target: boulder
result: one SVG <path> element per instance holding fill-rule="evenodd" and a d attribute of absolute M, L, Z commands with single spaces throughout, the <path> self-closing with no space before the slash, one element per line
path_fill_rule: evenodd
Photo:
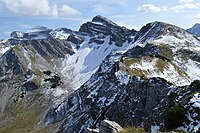
<path fill-rule="evenodd" d="M 96 129 L 87 128 L 86 133 L 118 133 L 122 131 L 123 129 L 119 124 L 114 121 L 107 120 L 103 120 L 101 123 L 100 127 Z"/>
<path fill-rule="evenodd" d="M 107 120 L 103 120 L 101 123 L 101 125 L 99 129 L 99 133 L 118 133 L 124 129 L 117 123 L 113 121 Z"/>

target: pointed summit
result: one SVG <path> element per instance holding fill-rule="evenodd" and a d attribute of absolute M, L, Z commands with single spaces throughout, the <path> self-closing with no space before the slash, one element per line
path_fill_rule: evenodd
<path fill-rule="evenodd" d="M 198 23 L 196 23 L 193 27 L 188 29 L 187 31 L 188 31 L 193 34 L 199 37 L 200 37 L 200 24 Z"/>
<path fill-rule="evenodd" d="M 142 27 L 137 34 L 138 35 L 134 38 L 136 39 L 140 38 L 141 41 L 144 42 L 150 39 L 155 39 L 164 35 L 168 35 L 173 36 L 176 38 L 183 38 L 187 36 L 188 35 L 186 31 L 183 29 L 177 26 L 163 22 L 155 21 L 156 22 L 149 23 Z"/>
<path fill-rule="evenodd" d="M 107 18 L 100 15 L 95 16 L 92 20 L 92 22 L 95 22 L 100 23 L 104 25 L 113 26 L 117 26 L 117 24 L 108 19 Z"/>

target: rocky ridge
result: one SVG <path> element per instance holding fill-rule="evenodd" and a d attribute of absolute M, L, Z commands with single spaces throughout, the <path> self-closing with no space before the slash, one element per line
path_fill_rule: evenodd
<path fill-rule="evenodd" d="M 78 132 L 85 132 L 87 128 L 98 128 L 102 120 L 106 119 L 113 120 L 123 126 L 138 126 L 145 127 L 145 131 L 149 131 L 156 127 L 161 131 L 168 131 L 177 128 L 189 132 L 197 132 L 199 129 L 198 120 L 199 85 L 200 57 L 199 52 L 200 40 L 183 29 L 163 22 L 154 22 L 142 27 L 140 31 L 131 30 L 120 26 L 104 17 L 100 16 L 96 16 L 89 22 L 84 23 L 77 32 L 64 28 L 54 30 L 39 26 L 27 32 L 13 32 L 10 38 L 3 42 L 1 42 L 0 51 L 3 55 L 0 58 L 0 73 L 1 99 L 0 132 L 22 131 L 29 132 Z M 167 114 L 172 110 L 177 108 L 184 112 L 184 118 L 174 127 L 168 124 Z M 25 119 L 19 122 L 18 120 L 25 117 L 34 119 Z M 34 118 L 34 114 L 37 114 L 37 119 Z"/>

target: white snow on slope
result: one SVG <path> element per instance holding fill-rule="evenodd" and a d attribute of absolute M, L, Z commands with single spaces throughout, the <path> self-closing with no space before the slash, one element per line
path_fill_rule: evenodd
<path fill-rule="evenodd" d="M 85 37 L 85 42 L 82 43 L 80 47 L 76 52 L 76 53 L 68 58 L 64 61 L 63 62 L 63 67 L 62 72 L 65 79 L 71 81 L 71 83 L 74 89 L 77 89 L 90 78 L 93 73 L 95 73 L 99 66 L 106 57 L 108 55 L 113 51 L 122 51 L 127 48 L 126 42 L 124 46 L 125 47 L 119 47 L 114 44 L 109 45 L 110 37 L 108 36 L 104 39 L 104 43 L 102 44 L 91 43 L 91 44 L 88 43 L 90 38 L 91 37 Z"/>
<path fill-rule="evenodd" d="M 155 125 L 154 127 L 152 124 L 151 129 L 151 133 L 157 133 L 159 131 L 160 127 L 160 126 Z"/>
<path fill-rule="evenodd" d="M 169 66 L 169 69 L 166 69 L 165 73 L 162 75 L 161 75 L 157 73 L 152 74 L 152 78 L 153 77 L 159 76 L 159 77 L 167 79 L 169 81 L 176 81 L 177 79 L 178 85 L 188 85 L 190 84 L 192 80 L 196 80 L 196 79 L 200 80 L 200 63 L 197 62 L 190 59 L 187 61 L 188 60 L 183 60 L 184 58 L 179 54 L 177 55 L 173 55 L 173 58 L 172 63 L 184 70 L 190 79 L 184 80 L 181 81 L 181 77 L 175 73 L 173 73 L 174 71 L 172 66 Z M 170 34 L 164 35 L 162 36 L 157 39 L 153 40 L 149 40 L 149 43 L 156 44 L 154 45 L 159 45 L 163 44 L 170 47 L 174 53 L 181 49 L 187 49 L 197 52 L 195 53 L 199 53 L 200 51 L 200 41 L 190 34 L 188 33 L 182 34 L 178 34 L 177 32 L 177 36 L 169 35 Z M 149 68 L 152 64 L 152 62 L 148 62 L 150 63 L 145 65 L 146 67 L 149 66 Z M 164 76 L 168 75 L 169 74 L 168 78 Z M 144 65 L 143 66 L 144 68 Z"/>
<path fill-rule="evenodd" d="M 184 65 L 187 67 L 186 73 L 187 72 L 190 77 L 194 80 L 200 80 L 200 63 L 192 60 L 190 59 L 187 61 L 189 62 Z"/>
<path fill-rule="evenodd" d="M 145 74 L 148 78 L 155 77 L 159 77 L 164 79 L 170 82 L 176 84 L 174 85 L 182 86 L 187 85 L 191 83 L 190 79 L 188 77 L 184 77 L 178 73 L 178 72 L 173 64 L 166 62 L 166 64 L 163 69 L 163 71 L 159 70 L 160 68 L 159 69 L 156 65 L 158 61 L 159 60 L 155 58 L 150 60 L 148 59 L 142 58 L 140 62 L 139 63 L 135 63 L 130 66 L 131 69 L 141 70 L 147 74 Z"/>
<path fill-rule="evenodd" d="M 52 30 L 50 33 L 50 34 L 53 38 L 60 39 L 67 39 L 70 34 L 67 33 L 63 31 L 58 31 Z"/>
<path fill-rule="evenodd" d="M 4 47 L 0 48 L 0 57 L 2 55 L 10 49 L 10 47 Z"/>
<path fill-rule="evenodd" d="M 126 84 L 127 85 L 129 81 L 129 76 L 125 74 L 125 72 L 118 70 L 120 71 L 115 72 L 115 74 L 118 79 L 119 80 L 121 85 Z"/>
<path fill-rule="evenodd" d="M 198 112 L 200 108 L 200 95 L 199 93 L 195 93 L 197 94 L 194 94 L 192 98 L 190 100 L 186 106 L 185 104 L 185 108 L 188 108 L 189 106 L 189 110 L 187 112 L 186 116 L 188 120 L 188 122 L 184 124 L 185 125 L 178 128 L 179 129 L 186 132 L 198 132 L 198 131 L 200 127 L 200 120 L 198 118 Z"/>
<path fill-rule="evenodd" d="M 195 93 L 197 94 L 194 94 L 193 98 L 191 99 L 189 103 L 191 103 L 193 107 L 198 108 L 200 108 L 200 94 L 199 93 Z"/>

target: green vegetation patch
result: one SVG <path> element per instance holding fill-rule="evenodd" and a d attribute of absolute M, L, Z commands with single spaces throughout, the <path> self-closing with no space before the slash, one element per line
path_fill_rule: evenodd
<path fill-rule="evenodd" d="M 185 117 L 186 113 L 186 112 L 184 108 L 182 107 L 175 107 L 171 108 L 166 114 L 165 121 L 165 126 L 166 126 L 168 130 L 172 130 L 180 126 L 182 126 L 180 125 L 184 122 L 186 115 Z"/>
<path fill-rule="evenodd" d="M 169 46 L 165 44 L 162 44 L 162 43 L 158 45 L 159 50 L 159 54 L 165 57 L 169 60 L 172 60 L 173 58 L 173 53 Z"/>
<path fill-rule="evenodd" d="M 190 79 L 186 72 L 182 69 L 180 68 L 175 64 L 167 60 L 164 60 L 157 57 L 151 56 L 146 56 L 138 58 L 124 57 L 124 58 L 122 62 L 120 64 L 120 69 L 121 69 L 129 75 L 132 76 L 144 77 L 148 77 L 151 73 L 155 73 L 160 74 L 164 73 L 164 71 L 169 69 L 169 67 L 173 67 L 178 75 L 184 78 L 189 80 Z M 144 63 L 148 65 L 154 65 L 153 68 L 149 69 L 145 69 L 136 66 L 138 66 L 140 66 L 140 63 L 142 66 L 142 62 L 146 62 Z M 137 67 L 131 67 L 131 66 L 135 66 Z M 153 64 L 152 63 L 153 61 Z"/>
<path fill-rule="evenodd" d="M 46 82 L 49 81 L 52 85 L 51 84 L 51 88 L 56 88 L 56 87 L 61 85 L 62 84 L 61 79 L 58 75 L 54 75 L 49 78 L 43 80 Z"/>
<path fill-rule="evenodd" d="M 26 106 L 26 103 L 22 101 L 21 101 L 17 103 L 8 103 L 4 111 L 3 117 L 2 115 L 1 118 L 3 119 L 0 119 L 2 123 L 3 120 L 8 122 L 1 124 L 0 125 L 0 132 L 5 133 L 19 133 L 17 132 L 23 133 L 27 133 L 32 131 L 39 122 L 41 120 L 42 116 L 41 116 L 43 111 L 45 107 L 37 104 L 35 104 L 30 107 Z"/>
<path fill-rule="evenodd" d="M 128 74 L 132 76 L 145 77 L 147 77 L 149 75 L 150 71 L 148 70 L 143 70 L 139 68 L 132 68 L 131 70 L 130 66 L 136 64 L 140 64 L 142 62 L 149 62 L 149 63 L 154 60 L 155 62 L 156 60 L 155 67 L 155 71 L 159 73 L 159 72 L 163 72 L 165 67 L 168 63 L 167 61 L 162 61 L 164 60 L 155 57 L 145 56 L 140 58 L 135 58 L 125 57 L 121 66 L 122 70 L 126 72 Z"/>
<path fill-rule="evenodd" d="M 145 133 L 145 132 L 143 128 L 138 128 L 131 126 L 133 127 L 124 128 L 124 130 L 119 133 Z"/>
<path fill-rule="evenodd" d="M 48 76 L 52 75 L 51 74 L 51 71 L 47 70 L 48 71 L 43 71 L 44 74 Z"/>
<path fill-rule="evenodd" d="M 37 86 L 40 86 L 42 81 L 43 72 L 36 68 L 37 67 L 33 67 L 31 68 L 33 72 L 35 75 L 35 77 L 30 81 L 34 82 Z"/>
<path fill-rule="evenodd" d="M 199 80 L 195 80 L 190 84 L 193 86 L 197 89 L 198 92 L 200 92 L 200 81 Z"/>

